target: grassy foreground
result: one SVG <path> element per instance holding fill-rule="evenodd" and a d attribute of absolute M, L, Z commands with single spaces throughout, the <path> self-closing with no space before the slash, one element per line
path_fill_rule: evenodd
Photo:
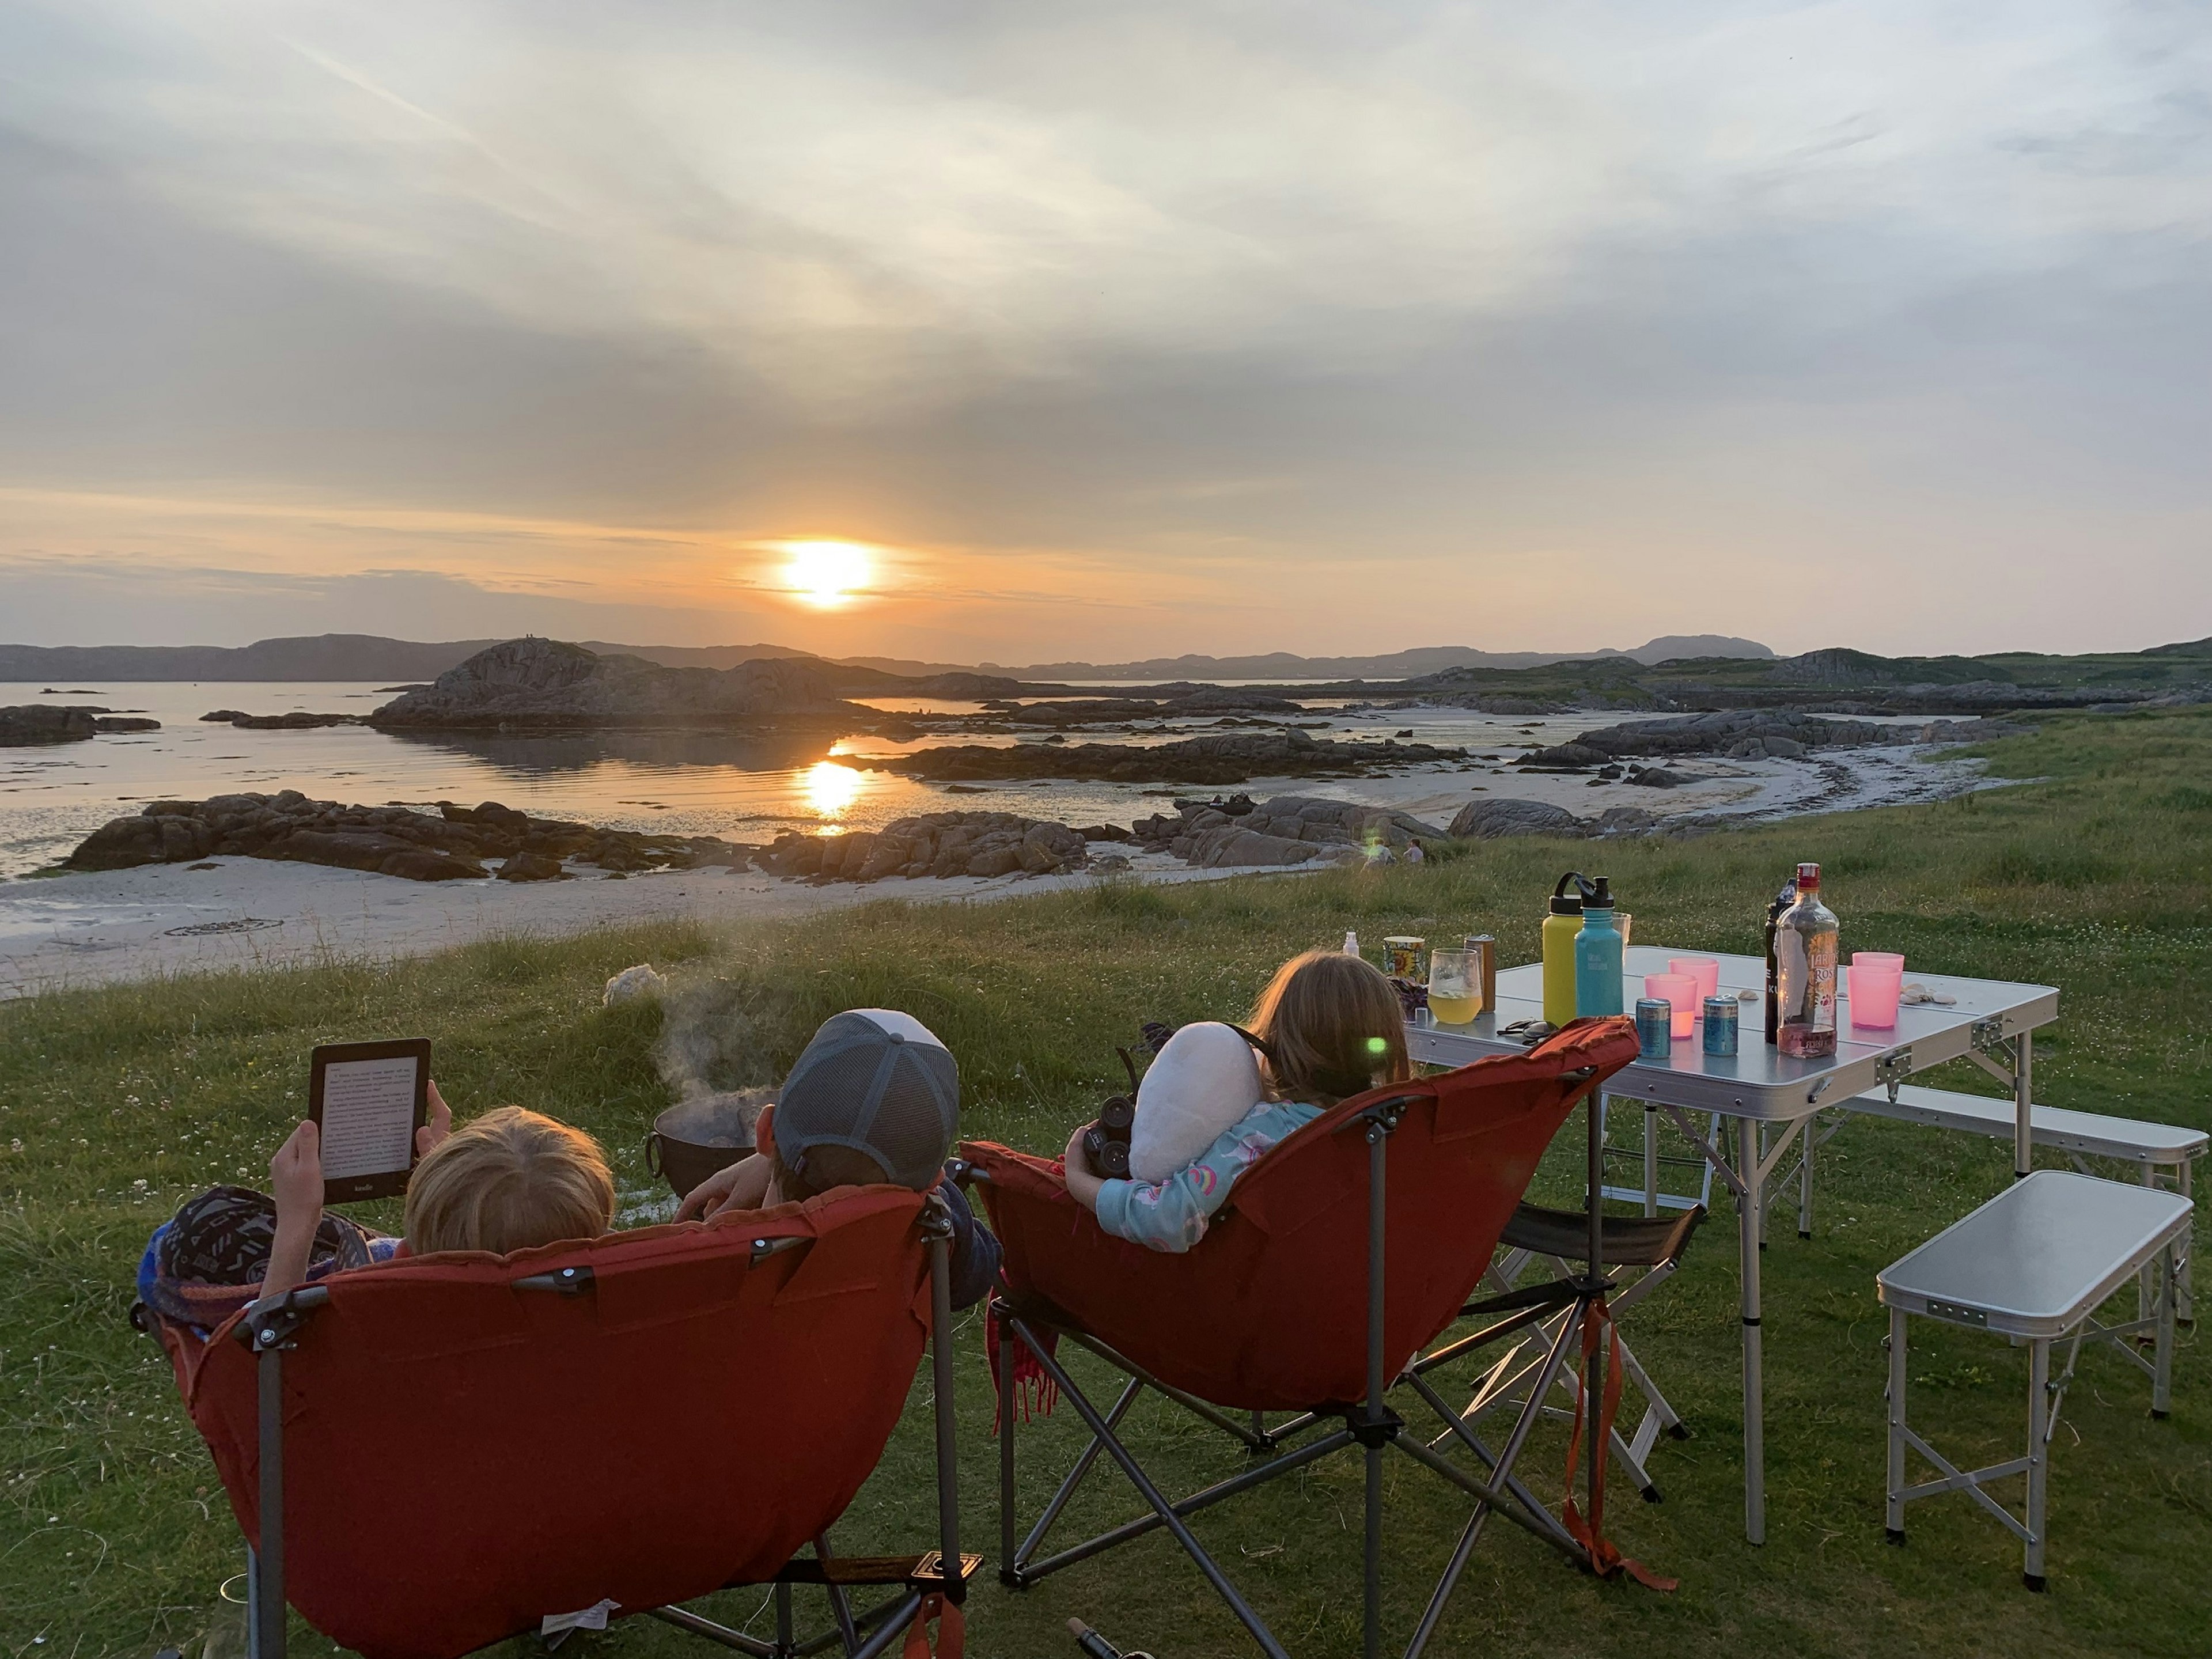
<path fill-rule="evenodd" d="M 1157 889 L 1121 885 L 976 908 L 881 906 L 720 938 L 684 928 L 480 945 L 426 961 L 195 978 L 0 1004 L 0 1653 L 89 1658 L 235 1638 L 220 1589 L 243 1565 L 236 1528 L 155 1346 L 125 1324 L 132 1271 L 147 1232 L 188 1193 L 217 1180 L 256 1179 L 299 1105 L 312 1042 L 407 1031 L 436 1041 L 440 1082 L 463 1114 L 514 1100 L 587 1127 L 608 1146 L 629 1204 L 654 1200 L 641 1138 L 666 1096 L 656 1050 L 726 1084 L 773 1081 L 822 1017 L 856 1004 L 905 1006 L 939 1030 L 963 1062 L 967 1132 L 1050 1151 L 1089 1113 L 1138 1019 L 1234 1016 L 1285 954 L 1342 933 L 1496 932 L 1511 961 L 1532 956 L 1543 893 L 1569 864 L 1611 876 L 1644 940 L 1752 951 L 1764 897 L 1796 858 L 1821 860 L 1850 947 L 1903 949 L 1916 969 L 2058 984 L 2063 1018 L 2038 1042 L 2038 1097 L 2049 1103 L 2203 1126 L 2212 1121 L 2212 712 L 2064 718 L 1990 750 L 1999 774 L 2035 781 L 1945 805 L 1847 815 L 1686 842 L 1467 845 L 1422 868 Z M 1818 1237 L 1777 1227 L 1766 1263 L 1770 1543 L 1742 1542 L 1733 1217 L 1717 1215 L 1676 1282 L 1628 1320 L 1626 1331 L 1697 1434 L 1653 1455 L 1666 1502 L 1614 1510 L 1624 1547 L 1683 1583 L 1671 1596 L 1581 1578 L 1522 1534 L 1493 1528 L 1453 1602 L 1437 1653 L 1679 1653 L 1703 1645 L 1796 1655 L 2202 1653 L 2212 1628 L 2212 1396 L 2201 1346 L 2184 1334 L 2171 1421 L 2148 1419 L 2148 1383 L 2108 1352 L 2085 1355 L 2054 1444 L 2050 1595 L 2022 1592 L 2015 1543 L 1962 1497 L 1915 1505 L 1909 1548 L 1882 1544 L 1882 1358 L 1874 1273 L 2004 1183 L 2008 1146 L 1863 1121 L 1826 1149 Z M 1296 1653 L 1358 1650 L 1358 1468 L 1346 1460 L 1209 1513 L 1197 1528 Z M 1066 1651 L 1068 1613 L 1167 1656 L 1252 1650 L 1182 1557 L 1158 1536 L 1012 1596 L 987 1577 L 971 1602 L 970 1651 L 1009 1658 Z M 2024 1352 L 1922 1322 L 1914 1329 L 1915 1416 L 1954 1459 L 2014 1456 L 2023 1428 Z M 1401 1642 L 1465 1516 L 1461 1501 L 1407 1462 L 1391 1473 L 1389 1632 Z M 847 1549 L 927 1539 L 927 1401 L 919 1382 L 905 1425 L 838 1534 Z M 994 1463 L 981 1329 L 960 1331 L 963 1521 L 971 1546 L 995 1553 Z M 1138 1413 L 1135 1439 L 1193 1486 L 1243 1461 L 1172 1417 Z M 1029 1515 L 1081 1438 L 1066 1410 L 1022 1440 Z M 649 957 L 678 981 L 669 1006 L 599 1006 L 605 976 Z M 611 1655 L 702 1650 L 666 1628 L 635 1620 L 568 1650 Z M 1097 1481 L 1068 1524 L 1122 1518 L 1135 1501 L 1118 1480 Z M 1540 1438 L 1522 1469 L 1555 1496 L 1563 1443 Z M 1571 1198 L 1575 1149 L 1564 1146 L 1539 1191 Z M 730 1595 L 720 1617 L 757 1618 L 762 1597 Z M 1990 1091 L 1979 1073 L 1954 1066 L 1948 1086 Z"/>

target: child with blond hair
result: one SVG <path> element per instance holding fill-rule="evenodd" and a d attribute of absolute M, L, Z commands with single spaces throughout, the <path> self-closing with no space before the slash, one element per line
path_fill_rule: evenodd
<path fill-rule="evenodd" d="M 1401 1004 L 1389 979 L 1359 957 L 1316 949 L 1294 958 L 1279 968 L 1248 1018 L 1248 1031 L 1215 1022 L 1183 1027 L 1162 1050 L 1139 1086 L 1131 1141 L 1132 1179 L 1103 1179 L 1090 1167 L 1079 1127 L 1067 1144 L 1063 1165 L 1067 1188 L 1109 1233 L 1159 1251 L 1181 1254 L 1198 1243 L 1238 1178 L 1266 1152 L 1344 1098 L 1412 1076 Z"/>
<path fill-rule="evenodd" d="M 499 1254 L 601 1234 L 611 1227 L 615 1200 L 612 1176 L 597 1142 L 584 1133 L 518 1106 L 498 1107 L 457 1130 L 434 1083 L 429 1086 L 432 1120 L 416 1133 L 418 1159 L 409 1182 L 400 1238 L 374 1234 L 343 1217 L 325 1214 L 319 1127 L 311 1120 L 299 1122 L 271 1159 L 270 1194 L 236 1186 L 220 1186 L 187 1202 L 150 1240 L 137 1275 L 140 1299 L 162 1317 L 206 1331 L 253 1299 L 271 1297 L 331 1273 L 410 1255 L 461 1250 Z"/>

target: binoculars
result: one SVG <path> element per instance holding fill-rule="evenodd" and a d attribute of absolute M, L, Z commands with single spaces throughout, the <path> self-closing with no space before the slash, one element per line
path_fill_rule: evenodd
<path fill-rule="evenodd" d="M 1115 1050 L 1131 1082 L 1129 1094 L 1114 1096 L 1103 1103 L 1097 1118 L 1085 1132 L 1081 1144 L 1091 1172 L 1104 1179 L 1129 1179 L 1130 1144 L 1140 1075 L 1131 1049 L 1117 1046 Z M 1172 1034 L 1172 1029 L 1159 1022 L 1145 1022 L 1141 1028 L 1140 1045 L 1156 1057 Z"/>
<path fill-rule="evenodd" d="M 1105 1179 L 1127 1179 L 1129 1176 L 1130 1142 L 1135 1109 L 1133 1097 L 1117 1094 L 1102 1104 L 1097 1120 L 1085 1130 L 1082 1144 L 1086 1159 L 1093 1173 Z"/>

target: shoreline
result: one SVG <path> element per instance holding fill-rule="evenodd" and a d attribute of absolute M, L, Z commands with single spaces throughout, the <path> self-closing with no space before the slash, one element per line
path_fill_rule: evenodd
<path fill-rule="evenodd" d="M 568 933 L 632 922 L 687 918 L 710 925 L 814 915 L 886 898 L 921 902 L 976 902 L 1089 885 L 1097 873 L 903 878 L 811 885 L 755 870 L 691 869 L 524 884 L 492 880 L 426 883 L 322 866 L 234 857 L 100 872 L 70 872 L 0 881 L 0 1001 L 61 989 L 183 972 L 292 965 L 328 956 L 415 957 L 507 933 Z M 1256 798 L 1301 793 L 1392 807 L 1442 824 L 1470 799 L 1545 800 L 1590 819 L 1614 806 L 1637 805 L 1659 817 L 1655 830 L 1696 833 L 1815 814 L 1941 799 L 2008 781 L 1986 779 L 1979 763 L 1902 746 L 1832 750 L 1801 761 L 1696 762 L 1693 780 L 1664 792 L 1566 775 L 1435 769 L 1352 781 L 1255 780 L 1246 788 Z M 1125 879 L 1167 882 L 1301 873 L 1331 866 L 1194 868 L 1169 855 L 1100 845 L 1132 858 Z"/>

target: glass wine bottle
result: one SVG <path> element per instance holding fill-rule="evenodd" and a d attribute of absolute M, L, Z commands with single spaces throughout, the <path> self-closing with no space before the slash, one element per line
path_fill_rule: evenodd
<path fill-rule="evenodd" d="M 1798 866 L 1796 900 L 1777 922 L 1776 947 L 1780 1025 L 1778 1047 L 1783 1054 L 1802 1058 L 1821 1058 L 1834 1055 L 1837 1047 L 1837 970 L 1839 935 L 1838 919 L 1819 900 L 1820 866 L 1808 862 Z"/>

